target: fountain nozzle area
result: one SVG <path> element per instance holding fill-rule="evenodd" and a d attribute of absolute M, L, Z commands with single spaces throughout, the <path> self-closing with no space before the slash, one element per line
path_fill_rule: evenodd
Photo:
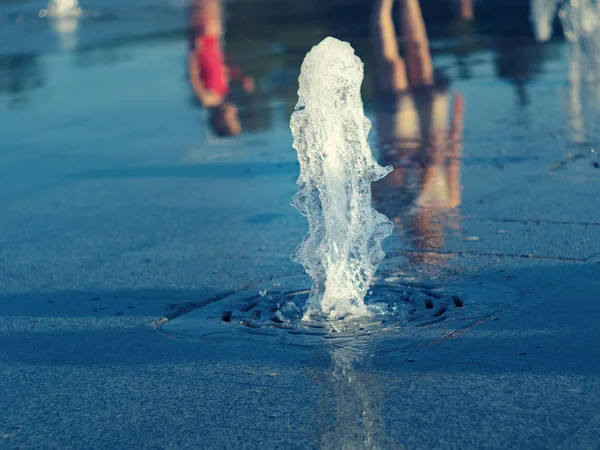
<path fill-rule="evenodd" d="M 299 80 L 299 101 L 290 123 L 300 164 L 300 175 L 297 182 L 299 188 L 291 203 L 308 219 L 309 231 L 292 258 L 303 265 L 313 281 L 305 317 L 324 314 L 332 319 L 348 316 L 363 316 L 368 314 L 364 299 L 377 267 L 385 255 L 381 248 L 382 240 L 392 233 L 392 223 L 385 217 L 371 207 L 371 183 L 387 175 L 393 168 L 379 166 L 373 157 L 367 139 L 372 124 L 364 115 L 360 89 L 363 78 L 363 64 L 348 44 L 329 36 L 307 54 L 302 65 Z"/>

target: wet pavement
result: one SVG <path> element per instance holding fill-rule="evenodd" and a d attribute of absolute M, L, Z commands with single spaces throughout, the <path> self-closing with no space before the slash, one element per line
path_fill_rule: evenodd
<path fill-rule="evenodd" d="M 206 110 L 196 103 L 187 79 L 188 10 L 184 2 L 82 2 L 84 14 L 65 23 L 38 16 L 45 3 L 0 1 L 0 335 L 0 448 L 600 448 L 600 337 L 597 324 L 600 259 L 600 201 L 596 191 L 600 177 L 599 92 L 592 68 L 599 55 L 575 52 L 559 35 L 541 45 L 532 38 L 527 8 L 514 2 L 475 8 L 475 22 L 451 19 L 451 6 L 436 14 L 434 2 L 422 2 L 435 66 L 444 70 L 465 100 L 460 176 L 461 206 L 428 216 L 424 213 L 413 227 L 392 183 L 375 189 L 377 206 L 394 220 L 397 232 L 383 244 L 388 256 L 380 268 L 380 276 L 452 291 L 469 284 L 474 292 L 464 299 L 464 317 L 450 307 L 441 321 L 425 326 L 318 341 L 235 326 L 217 333 L 185 336 L 175 321 L 238 289 L 258 290 L 267 283 L 303 272 L 289 257 L 306 232 L 306 221 L 290 204 L 299 171 L 288 122 L 295 103 L 299 68 L 305 52 L 329 34 L 350 42 L 365 62 L 364 110 L 374 123 L 371 139 L 377 157 L 386 151 L 378 145 L 375 61 L 371 46 L 367 2 L 231 1 L 224 6 L 226 54 L 255 79 L 254 93 L 231 92 L 243 126 L 240 136 L 219 138 L 210 127 Z M 485 300 L 489 286 L 507 293 L 495 304 Z"/>

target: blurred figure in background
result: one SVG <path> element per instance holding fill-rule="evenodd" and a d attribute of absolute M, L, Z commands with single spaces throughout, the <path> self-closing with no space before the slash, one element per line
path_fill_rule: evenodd
<path fill-rule="evenodd" d="M 222 46 L 223 30 L 223 22 L 221 4 L 220 0 L 194 0 L 192 9 L 191 40 L 191 46 L 189 54 L 189 72 L 190 82 L 196 97 L 199 101 L 209 112 L 209 121 L 213 129 L 218 136 L 230 136 L 238 134 L 242 131 L 237 108 L 228 98 L 230 91 L 230 84 L 232 80 L 240 81 L 245 91 L 253 91 L 254 85 L 252 78 L 244 76 L 239 68 L 227 64 Z"/>
<path fill-rule="evenodd" d="M 394 221 L 396 227 L 407 232 L 414 248 L 421 251 L 414 253 L 419 262 L 434 263 L 437 257 L 431 252 L 440 249 L 444 242 L 444 215 L 459 206 L 461 201 L 460 172 L 462 121 L 464 110 L 464 100 L 458 92 L 454 97 L 451 123 L 449 127 L 449 79 L 443 74 L 434 70 L 427 35 L 418 0 L 400 0 L 401 28 L 402 41 L 405 45 L 405 59 L 400 54 L 392 14 L 393 0 L 375 0 L 372 21 L 373 39 L 378 68 L 378 83 L 379 99 L 376 110 L 382 165 L 394 165 L 395 171 L 374 185 L 375 197 L 379 209 Z"/>
<path fill-rule="evenodd" d="M 534 35 L 538 42 L 547 42 L 552 36 L 554 23 L 558 6 L 561 0 L 530 0 L 530 20 L 532 24 Z"/>
<path fill-rule="evenodd" d="M 473 0 L 460 0 L 460 17 L 462 20 L 469 21 L 473 21 L 474 19 L 474 15 Z"/>

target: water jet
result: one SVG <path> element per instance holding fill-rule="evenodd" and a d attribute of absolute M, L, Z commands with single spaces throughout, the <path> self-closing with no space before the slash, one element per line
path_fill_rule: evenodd
<path fill-rule="evenodd" d="M 392 231 L 392 223 L 383 215 L 371 207 L 371 183 L 387 175 L 393 168 L 379 166 L 373 157 L 367 139 L 372 124 L 364 115 L 360 89 L 363 78 L 363 64 L 349 44 L 328 36 L 307 54 L 302 65 L 299 80 L 299 100 L 290 122 L 300 166 L 297 193 L 291 202 L 308 220 L 309 232 L 294 254 L 293 259 L 302 264 L 313 281 L 305 316 L 323 315 L 330 319 L 338 319 L 348 316 L 364 316 L 368 314 L 364 299 L 377 267 L 385 255 L 380 244 Z"/>
<path fill-rule="evenodd" d="M 363 65 L 349 44 L 333 38 L 327 38 L 308 53 L 302 65 L 299 81 L 299 100 L 290 122 L 300 166 L 297 192 L 291 202 L 307 218 L 309 231 L 292 258 L 303 265 L 308 275 L 275 279 L 199 301 L 193 305 L 184 304 L 156 326 L 168 336 L 218 341 L 239 338 L 239 333 L 276 337 L 283 340 L 294 339 L 294 345 L 311 345 L 320 342 L 385 332 L 408 342 L 418 334 L 421 338 L 447 335 L 492 314 L 516 299 L 515 292 L 504 287 L 455 282 L 440 286 L 404 276 L 374 275 L 385 254 L 381 247 L 382 241 L 393 231 L 391 221 L 371 207 L 371 183 L 387 175 L 393 169 L 379 166 L 373 157 L 367 139 L 371 124 L 364 114 L 360 90 L 363 77 Z"/>

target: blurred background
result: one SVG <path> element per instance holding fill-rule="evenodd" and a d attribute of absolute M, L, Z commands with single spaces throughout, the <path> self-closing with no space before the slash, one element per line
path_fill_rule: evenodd
<path fill-rule="evenodd" d="M 444 253 L 467 251 L 478 238 L 472 234 L 486 221 L 539 219 L 537 207 L 550 222 L 575 214 L 583 221 L 596 221 L 595 208 L 585 203 L 575 212 L 557 184 L 549 191 L 536 181 L 538 195 L 502 191 L 548 174 L 564 176 L 566 166 L 580 177 L 596 177 L 600 94 L 595 76 L 598 51 L 592 38 L 582 41 L 580 30 L 595 31 L 595 2 L 563 3 L 539 0 L 420 0 L 421 11 L 407 23 L 397 0 L 383 17 L 395 27 L 382 40 L 399 44 L 393 63 L 410 57 L 411 44 L 402 33 L 423 24 L 427 34 L 415 37 L 421 57 L 437 74 L 419 101 L 417 90 L 385 87 L 386 61 L 374 35 L 383 22 L 374 20 L 374 10 L 386 0 L 130 0 L 74 1 L 0 0 L 0 245 L 0 261 L 7 293 L 42 288 L 105 286 L 108 278 L 117 286 L 186 284 L 216 273 L 235 274 L 238 278 L 213 282 L 220 286 L 300 271 L 288 258 L 305 233 L 305 220 L 288 206 L 299 170 L 288 122 L 297 100 L 297 80 L 304 54 L 328 35 L 349 42 L 366 66 L 362 89 L 366 114 L 374 124 L 370 137 L 374 154 L 384 163 L 396 166 L 396 176 L 374 187 L 376 206 L 394 220 L 398 233 L 409 233 L 408 239 L 386 242 L 388 254 L 394 248 L 436 255 L 416 258 L 416 263 L 437 264 Z M 398 102 L 405 91 L 414 94 L 413 111 L 422 100 L 430 106 L 441 98 L 448 126 L 442 137 L 403 148 L 392 128 L 407 123 Z M 491 253 L 500 238 L 510 254 L 519 254 L 522 246 L 512 238 L 494 234 L 478 251 Z M 459 237 L 450 248 L 444 238 L 445 229 Z M 223 255 L 218 268 L 211 267 L 210 255 Z M 551 256 L 559 251 L 546 244 L 540 253 Z M 31 268 L 42 266 L 48 271 L 43 277 Z M 160 258 L 162 267 L 141 263 Z M 470 226 L 463 218 L 478 217 Z"/>
<path fill-rule="evenodd" d="M 44 2 L 0 0 L 0 95 L 3 111 L 54 105 L 58 110 L 66 106 L 92 109 L 99 97 L 105 101 L 120 98 L 121 105 L 144 101 L 143 97 L 171 95 L 169 103 L 185 109 L 184 97 L 193 97 L 187 86 L 187 56 L 193 5 L 183 0 L 138 0 L 130 2 L 88 0 L 80 3 L 81 15 L 72 17 L 40 17 L 49 6 Z M 276 111 L 281 108 L 288 114 L 296 100 L 297 77 L 302 59 L 310 48 L 328 35 L 350 42 L 365 64 L 364 98 L 367 104 L 372 103 L 374 87 L 374 62 L 369 28 L 372 2 L 368 0 L 276 0 L 222 1 L 225 49 L 227 56 L 255 79 L 255 94 L 244 99 L 241 111 L 248 132 L 264 132 L 274 127 Z M 528 86 L 561 59 L 560 21 L 553 20 L 556 39 L 544 46 L 536 43 L 530 20 L 530 6 L 527 0 L 473 1 L 472 14 L 462 18 L 460 0 L 422 0 L 421 5 L 435 61 L 457 79 L 499 78 L 514 86 L 514 100 L 521 108 L 529 105 Z M 54 104 L 54 97 L 47 97 L 61 85 L 64 93 Z M 125 66 L 133 69 L 125 74 Z M 154 116 L 146 112 L 149 121 Z"/>

